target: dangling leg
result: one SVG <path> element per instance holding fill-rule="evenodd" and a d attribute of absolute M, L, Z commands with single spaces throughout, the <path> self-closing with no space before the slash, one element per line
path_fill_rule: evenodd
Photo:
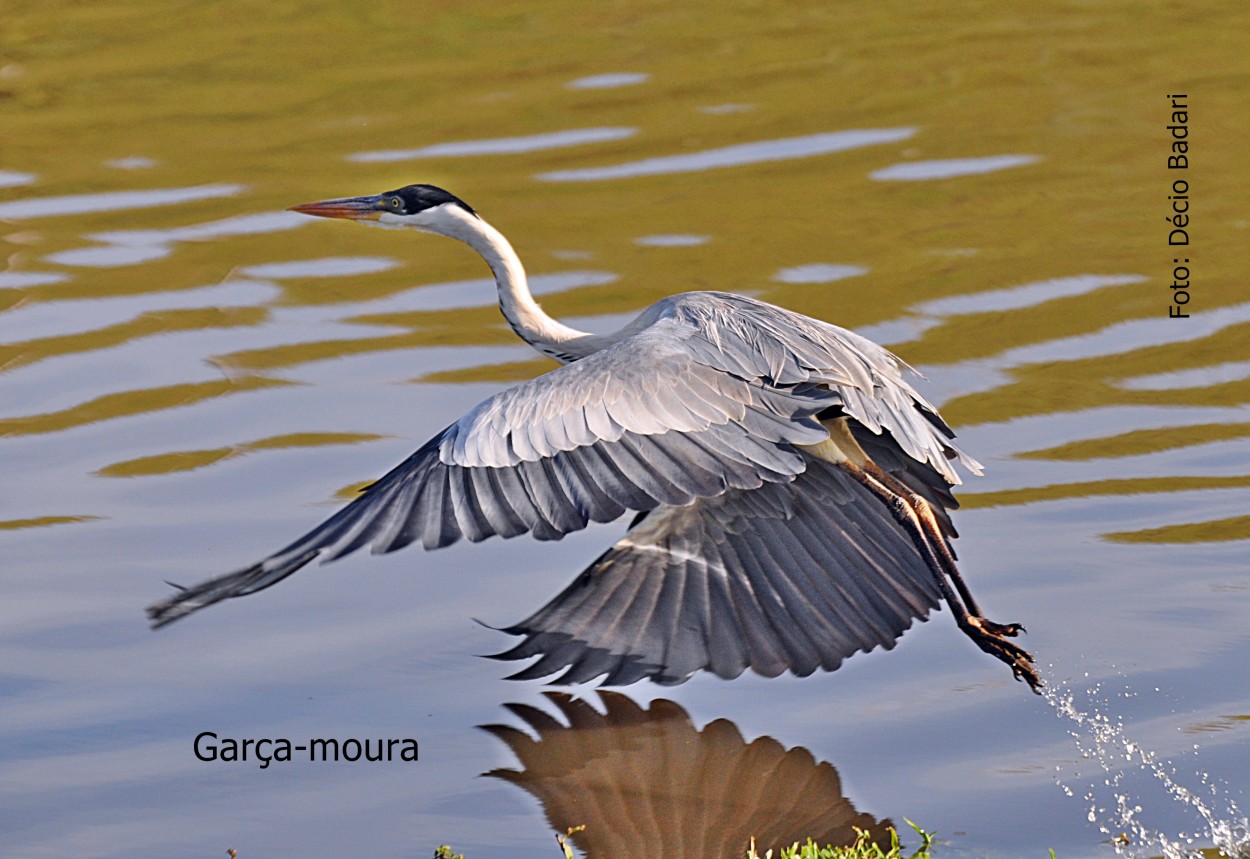
<path fill-rule="evenodd" d="M 1042 682 L 1033 667 L 1033 656 L 1006 638 L 1018 635 L 1024 628 L 1018 624 L 997 624 L 983 617 L 977 604 L 964 582 L 928 502 L 908 489 L 869 460 L 862 466 L 847 462 L 839 463 L 848 473 L 877 496 L 909 535 L 932 572 L 942 594 L 954 613 L 957 624 L 982 650 L 994 656 L 1011 667 L 1016 678 L 1026 681 L 1034 692 L 1040 693 Z M 955 586 L 953 591 L 947 580 Z"/>
<path fill-rule="evenodd" d="M 1026 630 L 1020 623 L 998 624 L 986 619 L 963 579 L 954 556 L 928 500 L 915 493 L 891 475 L 871 462 L 863 469 L 889 490 L 906 499 L 914 511 L 945 571 L 962 597 L 970 615 L 995 634 L 1013 637 Z"/>

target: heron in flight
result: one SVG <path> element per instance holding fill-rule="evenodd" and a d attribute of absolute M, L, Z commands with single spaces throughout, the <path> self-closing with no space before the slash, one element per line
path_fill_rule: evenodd
<path fill-rule="evenodd" d="M 412 185 L 383 194 L 323 201 L 292 207 L 304 214 L 431 233 L 461 240 L 481 255 L 495 276 L 501 312 L 519 337 L 563 366 L 484 400 L 314 530 L 252 566 L 180 590 L 147 609 L 154 629 L 222 600 L 265 590 L 319 557 L 324 563 L 365 547 L 382 554 L 418 541 L 426 548 L 526 533 L 545 541 L 634 512 L 628 532 L 544 607 L 506 631 L 524 639 L 500 658 L 540 658 L 513 676 L 528 679 L 562 672 L 555 682 L 682 683 L 700 669 L 731 679 L 749 668 L 765 676 L 832 670 L 855 652 L 892 647 L 905 630 L 945 600 L 964 634 L 1038 691 L 1041 685 L 1030 654 L 1011 640 L 1023 627 L 986 620 L 958 570 L 951 545 L 956 463 L 976 474 L 980 464 L 954 446 L 952 430 L 903 376 L 910 368 L 882 347 L 850 331 L 744 296 L 719 292 L 690 292 L 660 300 L 614 334 L 581 332 L 548 316 L 533 299 L 519 258 L 505 237 L 456 196 L 431 185 Z"/>

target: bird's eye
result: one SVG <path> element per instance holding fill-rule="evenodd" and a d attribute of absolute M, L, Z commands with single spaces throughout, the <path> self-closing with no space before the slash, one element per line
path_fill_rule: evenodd
<path fill-rule="evenodd" d="M 392 209 L 398 210 L 402 210 L 403 206 L 403 202 L 401 198 L 397 196 L 392 196 L 389 201 L 389 204 Z"/>

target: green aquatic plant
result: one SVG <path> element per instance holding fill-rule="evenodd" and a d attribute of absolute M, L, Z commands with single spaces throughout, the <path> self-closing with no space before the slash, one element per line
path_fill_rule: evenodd
<path fill-rule="evenodd" d="M 568 828 L 565 835 L 556 834 L 556 839 L 564 855 L 565 859 L 575 859 L 573 852 L 566 842 L 566 836 L 571 836 L 575 833 L 586 829 L 585 825 L 581 825 Z"/>
<path fill-rule="evenodd" d="M 888 830 L 890 834 L 890 844 L 888 849 L 871 840 L 869 831 L 856 828 L 856 840 L 847 846 L 828 845 L 821 847 L 809 838 L 805 844 L 794 843 L 789 847 L 781 849 L 776 855 L 776 859 L 905 859 L 897 831 L 892 827 Z M 922 839 L 921 845 L 913 852 L 907 855 L 906 859 L 929 859 L 933 835 L 925 831 L 909 820 L 905 819 L 908 824 Z M 757 851 L 753 840 L 746 854 L 746 859 L 774 859 L 774 851 L 770 849 L 761 856 Z"/>
<path fill-rule="evenodd" d="M 904 855 L 896 829 L 889 827 L 890 843 L 888 849 L 873 841 L 868 831 L 856 828 L 857 837 L 853 843 L 847 846 L 819 845 L 809 838 L 805 844 L 796 843 L 775 853 L 771 848 L 761 856 L 757 851 L 753 840 L 745 855 L 746 859 L 930 859 L 930 849 L 934 836 L 904 818 L 921 839 L 921 845 L 910 854 Z M 556 839 L 565 859 L 575 859 L 573 852 L 566 839 L 578 831 L 585 830 L 585 826 L 571 827 L 564 834 L 556 833 Z M 455 853 L 449 845 L 441 845 L 434 851 L 434 859 L 465 859 L 464 855 Z M 1050 859 L 1056 859 L 1052 850 Z"/>

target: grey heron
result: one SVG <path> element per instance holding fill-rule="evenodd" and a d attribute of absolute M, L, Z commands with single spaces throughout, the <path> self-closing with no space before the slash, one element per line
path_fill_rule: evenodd
<path fill-rule="evenodd" d="M 1042 687 L 1030 654 L 1012 641 L 1024 628 L 986 620 L 960 574 L 952 548 L 955 464 L 980 474 L 980 465 L 956 446 L 951 428 L 903 376 L 910 368 L 893 354 L 856 333 L 749 297 L 721 292 L 691 292 L 662 299 L 612 335 L 590 334 L 554 320 L 532 298 L 521 261 L 505 237 L 456 196 L 431 185 L 413 185 L 381 194 L 293 206 L 295 212 L 392 228 L 410 228 L 460 240 L 481 255 L 494 274 L 502 316 L 522 339 L 563 366 L 490 397 L 449 426 L 323 524 L 252 566 L 182 589 L 146 610 L 155 629 L 219 601 L 266 589 L 315 559 L 330 561 L 366 546 L 380 554 L 420 541 L 426 549 L 527 533 L 551 541 L 595 523 L 635 514 L 627 533 L 544 607 L 506 631 L 524 639 L 500 658 L 540 658 L 513 676 L 530 679 L 563 672 L 555 682 L 682 683 L 700 669 L 731 679 L 749 668 L 766 676 L 834 669 L 855 652 L 892 647 L 905 630 L 945 600 L 962 631 L 1037 691 Z"/>

